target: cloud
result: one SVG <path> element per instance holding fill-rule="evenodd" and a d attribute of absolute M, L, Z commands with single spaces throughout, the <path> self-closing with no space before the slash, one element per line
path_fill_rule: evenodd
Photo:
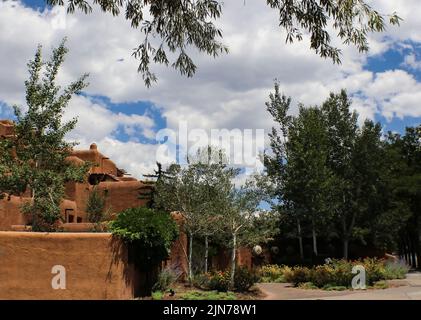
<path fill-rule="evenodd" d="M 133 30 L 123 16 L 114 17 L 96 10 L 90 15 L 79 13 L 63 17 L 63 13 L 57 8 L 40 12 L 24 6 L 19 2 L 0 2 L 0 101 L 7 104 L 24 103 L 24 81 L 27 77 L 26 64 L 33 56 L 37 43 L 43 43 L 45 54 L 66 35 L 70 50 L 58 80 L 65 85 L 86 72 L 90 73 L 87 96 L 78 96 L 73 100 L 65 116 L 66 120 L 78 115 L 79 123 L 71 138 L 79 140 L 84 147 L 95 141 L 119 166 L 124 167 L 135 174 L 139 174 L 154 164 L 156 146 L 141 143 L 135 139 L 141 136 L 151 139 L 155 134 L 155 119 L 147 113 L 140 115 L 118 112 L 105 104 L 92 100 L 89 96 L 104 96 L 114 103 L 149 101 L 161 110 L 169 128 L 177 129 L 180 121 L 187 120 L 190 128 L 269 129 L 272 123 L 264 104 L 276 78 L 280 83 L 282 92 L 295 98 L 292 113 L 297 113 L 297 102 L 314 105 L 321 103 L 331 92 L 346 88 L 353 97 L 355 108 L 363 118 L 373 118 L 380 113 L 388 118 L 420 115 L 419 97 L 420 85 L 416 78 L 407 71 L 397 69 L 378 73 L 364 70 L 368 57 L 376 58 L 397 45 L 405 45 L 405 41 L 421 43 L 421 21 L 416 14 L 420 0 L 399 0 L 393 1 L 373 0 L 368 2 L 382 13 L 397 12 L 404 20 L 401 27 L 389 27 L 385 33 L 370 36 L 371 52 L 367 55 L 361 55 L 355 48 L 343 46 L 336 40 L 343 50 L 342 65 L 333 65 L 331 61 L 322 59 L 310 49 L 308 39 L 292 45 L 285 44 L 285 33 L 279 28 L 277 14 L 261 1 L 225 1 L 223 18 L 218 22 L 224 31 L 224 41 L 230 46 L 230 54 L 214 59 L 194 51 L 190 52 L 198 67 L 196 75 L 191 79 L 181 76 L 172 69 L 159 66 L 152 67 L 160 79 L 151 89 L 146 89 L 140 76 L 137 72 L 137 62 L 130 54 L 143 38 L 140 30 Z M 406 64 L 414 69 L 419 61 L 407 55 Z M 121 142 L 120 133 L 129 138 Z"/>

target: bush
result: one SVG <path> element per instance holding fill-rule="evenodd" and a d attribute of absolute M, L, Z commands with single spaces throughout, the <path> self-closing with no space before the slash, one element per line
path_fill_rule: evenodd
<path fill-rule="evenodd" d="M 287 266 L 271 265 L 266 265 L 264 266 L 263 266 L 258 270 L 259 282 L 270 282 L 281 283 L 285 282 L 285 273 L 291 272 L 291 268 Z"/>
<path fill-rule="evenodd" d="M 228 291 L 228 290 L 230 286 L 230 272 L 225 271 L 217 271 L 215 272 L 211 272 L 209 275 L 209 280 L 207 285 L 209 290 L 215 290 L 224 292 Z"/>
<path fill-rule="evenodd" d="M 206 290 L 209 289 L 209 285 L 210 277 L 211 277 L 210 273 L 203 273 L 195 275 L 194 276 L 192 280 L 192 284 L 197 288 Z"/>
<path fill-rule="evenodd" d="M 164 296 L 164 293 L 161 291 L 155 291 L 153 292 L 152 293 L 152 300 L 162 300 Z"/>
<path fill-rule="evenodd" d="M 297 286 L 301 289 L 308 289 L 312 290 L 317 289 L 319 288 L 314 284 L 311 282 L 304 282 L 306 283 L 302 283 Z"/>
<path fill-rule="evenodd" d="M 294 284 L 294 286 L 298 286 L 299 284 L 307 282 L 311 282 L 311 278 L 310 276 L 311 272 L 309 268 L 305 267 L 294 267 L 291 271 L 291 272 L 285 274 L 285 280 Z"/>
<path fill-rule="evenodd" d="M 236 272 L 234 276 L 234 286 L 237 291 L 241 292 L 248 291 L 252 285 L 253 286 L 258 280 L 258 276 L 255 273 L 250 271 L 246 268 L 245 267 L 241 267 L 236 270 Z"/>
<path fill-rule="evenodd" d="M 104 196 L 100 195 L 100 194 L 96 188 L 95 186 L 92 191 L 89 195 L 86 206 L 87 218 L 89 222 L 98 223 L 102 221 L 105 215 L 104 211 L 105 209 L 105 200 Z"/>
<path fill-rule="evenodd" d="M 171 245 L 178 235 L 178 227 L 176 223 L 168 213 L 154 210 L 144 207 L 131 208 L 119 213 L 115 221 L 110 222 L 109 226 L 112 233 L 125 241 L 129 246 L 129 254 L 135 264 L 139 267 L 141 271 L 149 271 L 157 266 L 163 260 L 169 256 Z"/>
<path fill-rule="evenodd" d="M 384 276 L 386 280 L 399 279 L 405 279 L 408 272 L 410 268 L 405 262 L 401 261 L 397 262 L 386 262 L 385 265 L 384 272 Z"/>
<path fill-rule="evenodd" d="M 162 291 L 164 292 L 171 288 L 178 278 L 177 274 L 173 271 L 169 269 L 164 269 L 159 273 L 157 281 L 152 288 L 153 291 Z"/>

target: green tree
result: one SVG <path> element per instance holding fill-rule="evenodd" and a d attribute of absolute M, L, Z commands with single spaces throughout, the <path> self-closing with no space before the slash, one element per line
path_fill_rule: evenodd
<path fill-rule="evenodd" d="M 96 188 L 95 186 L 94 188 L 90 193 L 87 202 L 86 207 L 87 217 L 89 222 L 97 223 L 102 221 L 104 217 L 105 213 L 105 199 L 104 195 L 101 195 Z"/>
<path fill-rule="evenodd" d="M 168 211 L 177 211 L 183 216 L 183 228 L 189 237 L 188 264 L 190 281 L 193 275 L 192 267 L 193 247 L 193 240 L 197 237 L 204 236 L 206 241 L 213 231 L 212 227 L 212 215 L 214 214 L 215 202 L 219 200 L 215 194 L 218 184 L 218 174 L 220 174 L 226 169 L 221 159 L 211 159 L 207 158 L 213 153 L 211 148 L 199 149 L 196 154 L 187 156 L 187 165 L 183 166 L 176 164 L 170 165 L 166 172 L 157 182 L 155 188 L 155 205 Z M 218 151 L 216 155 L 223 156 Z"/>
<path fill-rule="evenodd" d="M 188 0 L 159 1 L 145 0 L 97 0 L 92 2 L 102 10 L 116 16 L 123 13 L 134 29 L 139 29 L 143 35 L 143 40 L 132 54 L 140 60 L 138 70 L 142 75 L 146 85 L 150 86 L 157 78 L 150 68 L 151 63 L 169 65 L 190 77 L 196 72 L 196 66 L 188 54 L 191 47 L 214 57 L 227 52 L 228 48 L 221 42 L 222 32 L 216 25 L 223 11 L 223 1 L 203 0 L 198 1 Z M 400 18 L 394 13 L 390 15 L 383 15 L 371 7 L 363 0 L 301 0 L 297 1 L 283 0 L 266 0 L 267 5 L 273 10 L 277 11 L 279 18 L 279 26 L 287 32 L 286 42 L 302 41 L 304 33 L 310 36 L 310 48 L 324 58 L 330 58 L 336 63 L 340 63 L 340 50 L 331 44 L 332 32 L 328 31 L 332 28 L 337 37 L 347 45 L 355 45 L 360 52 L 368 51 L 367 33 L 384 31 L 387 25 L 386 18 L 391 25 L 399 25 Z M 68 14 L 78 10 L 89 14 L 92 10 L 92 6 L 88 1 L 82 0 L 46 0 L 47 4 L 54 6 L 66 6 Z M 175 55 L 175 60 L 170 62 L 171 55 Z"/>
<path fill-rule="evenodd" d="M 238 248 L 242 246 L 250 246 L 268 242 L 278 233 L 278 214 L 274 211 L 266 211 L 259 208 L 260 204 L 265 198 L 265 194 L 258 186 L 255 179 L 253 178 L 248 180 L 244 186 L 236 188 L 231 179 L 227 179 L 221 181 L 219 198 L 222 200 L 219 207 L 219 218 L 217 223 L 221 232 L 225 234 L 228 239 L 227 243 L 231 249 L 231 285 L 234 285 L 237 258 L 236 253 Z"/>
<path fill-rule="evenodd" d="M 313 246 L 313 255 L 318 256 L 317 239 L 317 232 L 330 223 L 330 205 L 328 197 L 332 187 L 332 174 L 327 166 L 328 152 L 328 140 L 325 120 L 320 109 L 316 107 L 305 108 L 301 105 L 299 114 L 293 121 L 289 131 L 287 146 L 288 154 L 286 165 L 284 199 L 293 204 L 293 208 L 296 212 L 310 221 Z"/>
<path fill-rule="evenodd" d="M 380 221 L 380 225 L 384 227 L 385 233 L 375 230 L 377 236 L 384 244 L 391 243 L 394 247 L 399 246 L 402 254 L 405 255 L 407 260 L 411 262 L 413 267 L 420 267 L 421 255 L 420 237 L 421 227 L 421 217 L 420 219 L 421 205 L 421 126 L 416 127 L 407 127 L 404 135 L 389 132 L 387 136 L 386 143 L 387 170 L 384 172 L 387 185 L 389 186 L 388 203 L 389 210 L 386 214 Z"/>
<path fill-rule="evenodd" d="M 16 119 L 15 128 L 15 137 L 0 141 L 0 189 L 0 194 L 20 194 L 26 190 L 31 191 L 31 201 L 24 204 L 23 212 L 31 216 L 33 231 L 50 231 L 55 229 L 56 224 L 60 218 L 60 204 L 64 196 L 64 184 L 70 181 L 82 182 L 88 167 L 86 166 L 76 166 L 66 160 L 75 143 L 66 141 L 64 136 L 76 126 L 76 119 L 63 123 L 62 119 L 63 113 L 73 95 L 78 93 L 86 86 L 85 75 L 62 90 L 56 83 L 57 74 L 67 52 L 64 40 L 58 48 L 54 49 L 50 60 L 45 63 L 42 59 L 40 45 L 34 59 L 28 63 L 29 79 L 25 82 L 26 90 L 26 108 L 14 106 Z"/>

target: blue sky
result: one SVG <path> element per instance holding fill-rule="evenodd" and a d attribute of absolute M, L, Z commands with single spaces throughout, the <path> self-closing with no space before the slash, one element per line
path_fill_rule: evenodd
<path fill-rule="evenodd" d="M 37 44 L 42 44 L 46 55 L 66 35 L 70 51 L 62 70 L 63 85 L 88 71 L 90 85 L 82 95 L 74 99 L 65 118 L 79 116 L 78 126 L 71 138 L 79 141 L 82 149 L 94 142 L 120 166 L 137 176 L 150 172 L 155 164 L 157 149 L 155 136 L 160 129 L 166 128 L 177 131 L 180 123 L 186 122 L 190 130 L 197 128 L 208 131 L 212 129 L 261 129 L 268 130 L 273 125 L 264 105 L 273 86 L 273 79 L 279 79 L 282 92 L 295 98 L 291 113 L 296 113 L 298 101 L 308 105 L 322 103 L 330 92 L 346 88 L 353 97 L 355 109 L 360 113 L 360 120 L 367 117 L 381 122 L 385 131 L 390 130 L 402 133 L 405 127 L 419 125 L 421 121 L 421 53 L 421 25 L 418 0 L 366 0 L 381 12 L 397 12 L 404 20 L 400 28 L 391 27 L 384 33 L 370 37 L 371 51 L 367 54 L 359 54 L 355 48 L 343 46 L 342 66 L 333 65 L 330 61 L 322 59 L 309 49 L 308 40 L 292 45 L 285 45 L 283 32 L 278 28 L 276 14 L 262 2 L 229 1 L 224 4 L 224 14 L 220 21 L 224 34 L 224 40 L 230 48 L 230 55 L 213 59 L 193 52 L 192 56 L 199 69 L 191 80 L 181 76 L 170 68 L 152 66 L 160 81 L 150 89 L 146 89 L 137 70 L 137 61 L 130 55 L 141 40 L 141 34 L 130 27 L 123 17 L 114 17 L 95 11 L 89 15 L 78 13 L 69 16 L 58 8 L 46 8 L 43 0 L 26 0 L 22 2 L 0 2 L 0 114 L 0 118 L 9 118 L 11 114 L 10 106 L 16 103 L 24 105 L 24 81 L 27 76 L 25 63 L 32 58 Z"/>

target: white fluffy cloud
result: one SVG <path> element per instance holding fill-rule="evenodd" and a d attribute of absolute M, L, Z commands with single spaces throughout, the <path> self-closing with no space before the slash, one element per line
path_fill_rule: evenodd
<path fill-rule="evenodd" d="M 137 72 L 137 62 L 130 54 L 142 39 L 141 31 L 132 29 L 124 17 L 113 17 L 97 11 L 89 15 L 77 14 L 66 16 L 62 21 L 63 13 L 59 10 L 38 12 L 17 2 L 0 2 L 0 101 L 8 104 L 23 103 L 24 81 L 26 77 L 26 62 L 31 58 L 38 43 L 43 44 L 46 52 L 66 35 L 70 52 L 62 70 L 59 82 L 66 83 L 86 72 L 90 72 L 88 94 L 106 96 L 113 102 L 150 101 L 160 108 L 169 128 L 177 128 L 180 120 L 187 120 L 190 128 L 267 129 L 271 127 L 271 120 L 265 109 L 264 103 L 273 86 L 273 79 L 278 79 L 284 92 L 299 101 L 308 104 L 321 103 L 330 92 L 346 88 L 354 96 L 354 106 L 363 118 L 372 118 L 379 112 L 388 118 L 421 115 L 421 105 L 416 105 L 419 100 L 420 85 L 412 75 L 400 69 L 376 74 L 363 69 L 367 56 L 361 55 L 353 48 L 344 47 L 343 64 L 339 66 L 321 58 L 309 49 L 308 41 L 289 45 L 285 45 L 285 36 L 278 26 L 276 13 L 262 1 L 227 1 L 224 5 L 224 15 L 220 22 L 224 35 L 224 41 L 230 46 L 230 54 L 215 59 L 192 52 L 199 69 L 192 79 L 184 78 L 171 69 L 154 67 L 160 81 L 150 89 L 146 89 L 140 76 Z M 147 115 L 128 115 L 119 113 L 86 97 L 78 97 L 74 99 L 65 117 L 79 116 L 78 128 L 72 133 L 72 138 L 78 139 L 84 147 L 95 141 L 99 147 L 120 165 L 138 176 L 155 162 L 155 146 L 142 144 L 134 140 L 137 133 L 150 138 L 154 136 L 154 119 Z M 406 41 L 421 42 L 421 21 L 418 17 L 419 0 L 398 0 L 394 1 L 372 0 L 371 4 L 381 12 L 386 13 L 397 11 L 404 20 L 400 28 L 390 27 L 385 33 L 371 37 L 371 56 L 380 55 L 392 46 Z M 117 130 L 122 130 L 134 139 L 124 143 L 116 139 Z M 408 66 L 419 61 L 407 57 Z"/>

